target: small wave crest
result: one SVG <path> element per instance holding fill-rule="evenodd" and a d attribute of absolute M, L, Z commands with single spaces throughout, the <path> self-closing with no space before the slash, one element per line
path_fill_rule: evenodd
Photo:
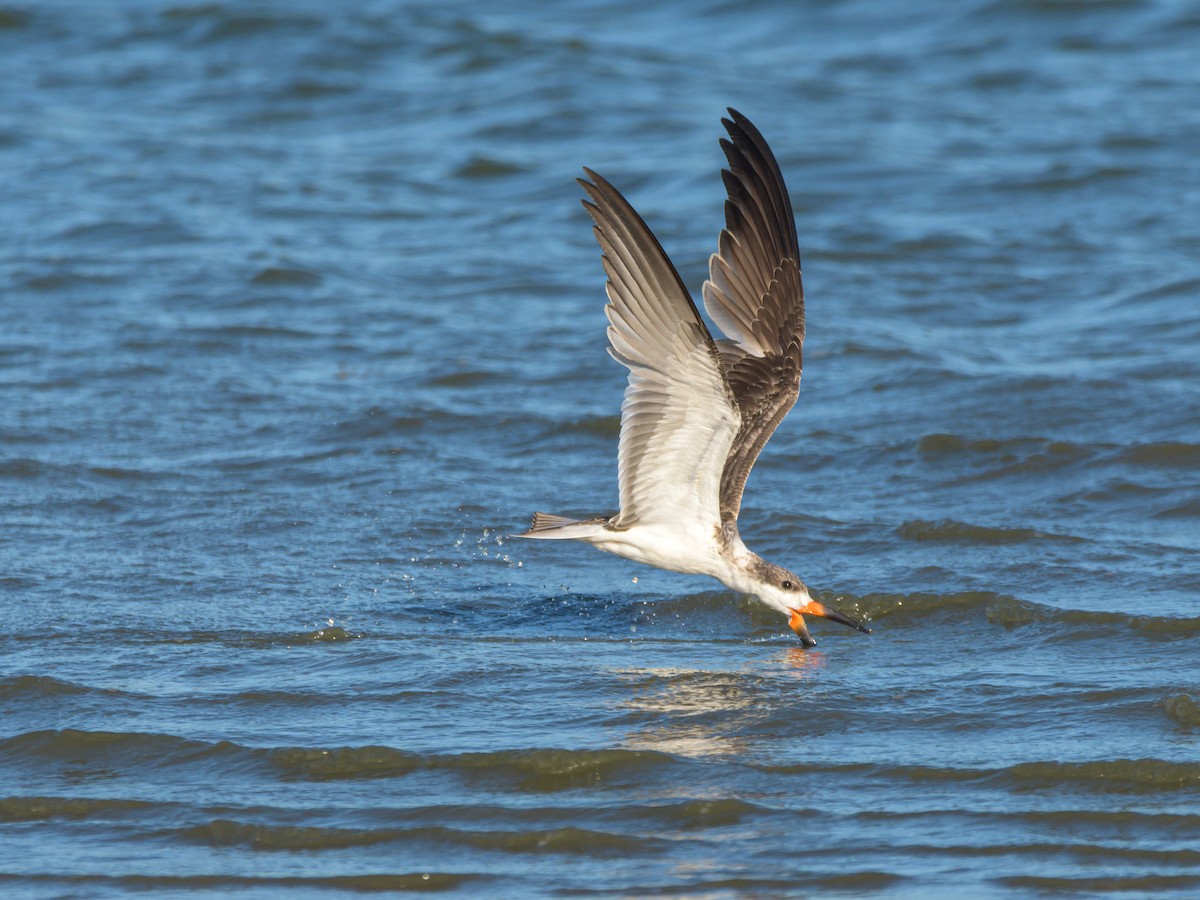
<path fill-rule="evenodd" d="M 656 896 L 712 897 L 793 896 L 799 891 L 804 896 L 814 891 L 865 893 L 878 892 L 905 880 L 904 876 L 891 872 L 876 870 L 863 870 L 831 874 L 795 874 L 785 877 L 738 877 L 715 879 L 690 879 L 686 877 L 663 885 L 638 885 L 621 894 L 625 896 L 647 897 Z"/>
<path fill-rule="evenodd" d="M 674 756 L 656 751 L 619 749 L 575 750 L 545 748 L 454 754 L 417 754 L 386 747 L 351 747 L 331 750 L 296 748 L 284 748 L 267 751 L 271 762 L 287 776 L 318 780 L 392 777 L 422 770 L 450 770 L 468 777 L 497 777 L 514 782 L 522 790 L 540 792 L 603 784 L 625 773 L 643 773 L 652 768 L 679 763 Z"/>
<path fill-rule="evenodd" d="M 1161 468 L 1200 469 L 1200 444 L 1177 442 L 1158 442 L 1131 447 L 1121 453 L 1119 457 L 1121 461 L 1138 466 Z"/>
<path fill-rule="evenodd" d="M 1075 542 L 1083 539 L 1049 533 L 1026 527 L 1004 527 L 976 525 L 949 519 L 936 521 L 914 520 L 905 522 L 896 530 L 899 536 L 908 540 L 926 542 L 994 545 L 1020 543 L 1042 540 Z"/>
<path fill-rule="evenodd" d="M 116 767 L 162 766 L 229 758 L 246 753 L 245 749 L 231 742 L 208 742 L 189 739 L 167 734 L 128 732 L 111 732 L 64 729 L 27 732 L 0 741 L 0 757 L 16 761 L 29 760 L 41 763 L 47 760 L 75 762 L 82 758 L 97 766 Z"/>
<path fill-rule="evenodd" d="M 616 438 L 620 431 L 620 417 L 615 415 L 607 416 L 592 416 L 565 423 L 556 427 L 555 433 L 568 435 L 575 434 L 607 438 Z"/>
<path fill-rule="evenodd" d="M 455 846 L 511 853 L 556 853 L 601 856 L 619 856 L 651 849 L 662 842 L 652 838 L 630 836 L 576 827 L 522 830 L 477 830 L 435 826 L 369 829 L 257 824 L 222 819 L 182 829 L 181 835 L 188 840 L 217 847 L 241 846 L 264 851 L 310 851 L 335 850 L 403 842 L 419 841 L 442 846 Z"/>
<path fill-rule="evenodd" d="M 85 819 L 97 816 L 106 816 L 133 811 L 143 811 L 158 805 L 149 802 L 126 799 L 108 799 L 26 796 L 0 797 L 0 822 L 40 821 L 54 819 Z"/>
<path fill-rule="evenodd" d="M 1151 793 L 1181 790 L 1200 790 L 1200 764 L 1189 762 L 1175 762 L 1156 759 L 1119 759 L 1087 762 L 1033 762 L 1018 764 L 1003 771 L 1002 776 L 1020 786 L 1060 786 L 1071 784 L 1100 791 L 1122 793 Z"/>
<path fill-rule="evenodd" d="M 0 30 L 18 30 L 27 26 L 31 20 L 31 15 L 27 12 L 23 10 L 12 8 L 4 7 L 0 9 Z"/>
<path fill-rule="evenodd" d="M 449 891 L 486 880 L 489 876 L 471 873 L 413 872 L 334 876 L 165 875 L 113 875 L 97 874 L 63 875 L 56 874 L 12 875 L 0 872 L 0 883 L 9 882 L 20 887 L 34 883 L 91 887 L 89 895 L 97 893 L 103 888 L 119 891 L 158 892 L 202 892 L 212 895 L 235 889 L 254 889 L 280 892 L 287 889 L 322 889 L 352 892 Z"/>
<path fill-rule="evenodd" d="M 1089 451 L 1081 445 L 1034 436 L 1009 438 L 969 438 L 949 433 L 933 433 L 921 437 L 917 442 L 917 452 L 925 458 L 936 458 L 960 455 L 990 457 L 1013 460 L 1031 452 L 1044 452 L 1059 456 L 1076 456 L 1087 455 Z"/>
<path fill-rule="evenodd" d="M 957 621 L 976 620 L 1008 629 L 1036 625 L 1052 625 L 1087 636 L 1097 631 L 1107 635 L 1115 631 L 1132 630 L 1146 635 L 1167 639 L 1188 638 L 1200 634 L 1200 617 L 1183 617 L 1136 615 L 1108 611 L 1061 609 L 994 592 L 966 591 L 946 594 L 923 593 L 909 594 L 869 594 L 862 596 L 832 592 L 818 592 L 818 598 L 845 611 L 862 614 L 872 621 L 887 621 L 898 626 L 925 624 L 939 617 L 950 617 Z"/>
<path fill-rule="evenodd" d="M 975 439 L 947 433 L 937 433 L 924 436 L 917 441 L 916 450 L 921 459 L 950 469 L 958 479 L 970 482 L 988 480 L 1016 475 L 1042 473 L 1060 469 L 1064 466 L 1094 457 L 1096 449 L 1075 443 L 1039 437 L 1025 437 L 994 439 Z"/>
<path fill-rule="evenodd" d="M 882 766 L 864 763 L 831 766 L 809 763 L 759 766 L 762 771 L 793 776 L 840 776 L 848 779 L 885 780 L 919 783 L 932 782 L 975 782 L 1005 786 L 1015 790 L 1079 788 L 1105 793 L 1161 793 L 1177 791 L 1200 791 L 1200 763 L 1167 761 L 1153 758 L 1102 760 L 1080 762 L 1032 761 L 1001 768 L 964 768 L 917 765 Z"/>
<path fill-rule="evenodd" d="M 32 458 L 19 457 L 0 461 L 0 480 L 7 479 L 18 481 L 39 481 L 66 484 L 88 483 L 108 486 L 112 482 L 146 482 L 160 480 L 164 477 L 163 473 L 151 471 L 85 464 L 55 464 Z"/>
<path fill-rule="evenodd" d="M 359 639 L 365 637 L 363 633 L 351 631 L 330 621 L 326 625 L 309 631 L 299 632 L 268 633 L 239 631 L 196 631 L 171 637 L 171 643 L 192 644 L 218 643 L 237 647 L 258 648 L 272 648 L 282 646 L 300 646 L 339 642 Z M 145 634 L 145 639 L 151 642 L 158 642 L 162 638 L 155 632 Z"/>
<path fill-rule="evenodd" d="M 45 697 L 59 695 L 75 695 L 89 692 L 87 687 L 49 676 L 27 675 L 0 678 L 0 699 L 13 699 L 25 697 Z"/>
<path fill-rule="evenodd" d="M 1004 876 L 997 879 L 998 883 L 1005 886 L 1045 894 L 1079 896 L 1119 893 L 1128 895 L 1153 896 L 1162 892 L 1187 890 L 1200 886 L 1200 875 L 1155 874 L 1151 875 L 1116 877 L 1110 876 L 1073 878 L 1069 877 L 1022 875 Z"/>
<path fill-rule="evenodd" d="M 202 26 L 199 30 L 190 32 L 191 38 L 198 42 L 219 42 L 263 38 L 277 38 L 295 31 L 319 28 L 323 23 L 321 18 L 294 12 L 252 13 L 215 4 L 172 7 L 162 15 L 166 21 L 182 21 Z"/>
<path fill-rule="evenodd" d="M 259 286 L 288 287 L 301 287 L 314 286 L 321 283 L 322 277 L 319 272 L 297 266 L 278 265 L 265 267 L 260 270 L 250 279 L 250 283 Z"/>
<path fill-rule="evenodd" d="M 1170 695 L 1161 701 L 1161 707 L 1167 715 L 1183 729 L 1188 730 L 1200 726 L 1200 702 L 1187 693 L 1179 693 Z"/>
<path fill-rule="evenodd" d="M 126 732 L 103 732 L 68 729 L 29 732 L 0 741 L 0 758 L 37 761 L 56 760 L 70 762 L 82 758 L 111 769 L 200 765 L 224 768 L 263 767 L 282 779 L 323 781 L 404 777 L 418 771 L 446 770 L 468 778 L 499 778 L 527 791 L 552 791 L 603 784 L 625 774 L 644 773 L 659 767 L 687 764 L 669 754 L 652 750 L 539 748 L 454 754 L 423 754 L 382 746 L 327 748 L 294 747 L 250 748 L 228 741 L 207 742 L 166 734 Z"/>

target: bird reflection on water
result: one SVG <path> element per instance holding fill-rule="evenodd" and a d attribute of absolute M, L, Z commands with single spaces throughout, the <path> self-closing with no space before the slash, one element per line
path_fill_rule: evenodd
<path fill-rule="evenodd" d="M 798 681 L 808 681 L 815 677 L 826 666 L 827 658 L 824 652 L 817 650 L 808 650 L 802 647 L 790 646 L 785 649 L 783 656 L 787 669 L 783 672 Z"/>
<path fill-rule="evenodd" d="M 796 688 L 810 688 L 828 662 L 825 653 L 792 645 L 765 660 L 731 669 L 695 669 L 671 667 L 628 668 L 613 672 L 615 679 L 625 682 L 632 690 L 617 705 L 628 712 L 627 719 L 634 727 L 623 742 L 629 749 L 652 750 L 690 758 L 754 755 L 756 734 L 766 739 L 769 733 L 761 730 L 760 724 L 778 714 L 781 702 L 794 707 L 803 703 L 803 696 Z"/>

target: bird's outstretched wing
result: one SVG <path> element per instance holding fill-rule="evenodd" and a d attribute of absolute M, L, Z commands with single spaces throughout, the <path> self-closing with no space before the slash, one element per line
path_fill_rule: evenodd
<path fill-rule="evenodd" d="M 720 526 L 719 509 L 722 473 L 742 417 L 723 370 L 720 353 L 669 258 L 636 211 L 612 185 L 591 170 L 584 169 L 591 181 L 579 180 L 591 200 L 582 201 L 595 222 L 594 232 L 602 250 L 607 282 L 610 354 L 630 370 L 622 408 L 618 469 L 621 511 L 613 527 L 661 522 L 675 529 L 683 522 Z"/>
<path fill-rule="evenodd" d="M 721 174 L 727 191 L 726 226 L 720 235 L 718 252 L 710 258 L 710 274 L 702 289 L 707 312 L 729 339 L 717 342 L 724 374 L 740 414 L 740 427 L 722 471 L 719 502 L 722 523 L 736 522 L 746 481 L 765 443 L 797 400 L 802 366 L 802 346 L 805 333 L 804 303 L 797 235 L 789 196 L 775 157 L 757 128 L 741 114 L 730 108 L 730 119 L 722 119 L 731 139 L 720 141 L 729 165 Z"/>

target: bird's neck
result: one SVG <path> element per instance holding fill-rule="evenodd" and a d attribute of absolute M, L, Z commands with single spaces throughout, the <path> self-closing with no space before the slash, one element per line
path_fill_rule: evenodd
<path fill-rule="evenodd" d="M 718 578 L 728 586 L 743 593 L 755 593 L 754 589 L 761 579 L 763 570 L 767 564 L 760 556 L 747 548 L 742 540 L 734 523 L 727 523 L 722 530 L 723 549 L 722 558 L 727 562 L 727 568 Z"/>

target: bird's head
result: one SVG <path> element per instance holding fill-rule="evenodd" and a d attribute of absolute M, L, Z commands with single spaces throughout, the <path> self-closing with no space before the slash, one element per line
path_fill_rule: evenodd
<path fill-rule="evenodd" d="M 869 635 L 872 630 L 864 624 L 812 598 L 806 585 L 793 573 L 786 569 L 760 560 L 755 594 L 766 604 L 788 616 L 790 626 L 805 647 L 815 646 L 816 642 L 810 635 L 804 620 L 806 614 L 828 619 L 849 626 Z"/>

